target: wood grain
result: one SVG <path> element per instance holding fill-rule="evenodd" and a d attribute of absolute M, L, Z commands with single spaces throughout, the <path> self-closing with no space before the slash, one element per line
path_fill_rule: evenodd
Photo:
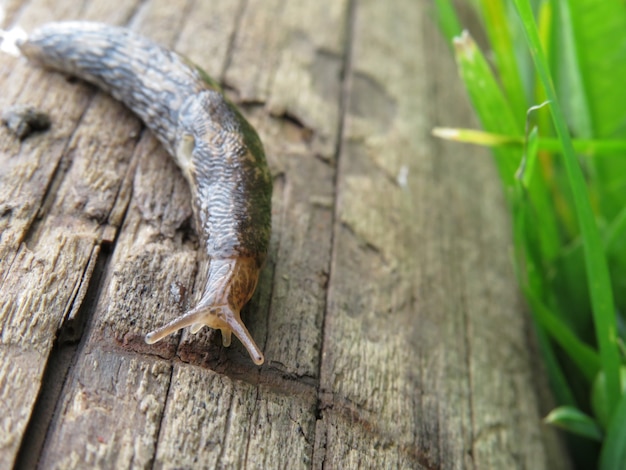
<path fill-rule="evenodd" d="M 470 125 L 471 116 L 448 49 L 440 39 L 426 2 L 355 0 L 304 2 L 245 0 L 229 2 L 150 0 L 129 2 L 48 0 L 6 1 L 3 27 L 19 25 L 27 30 L 52 19 L 86 19 L 126 25 L 186 55 L 219 79 L 261 134 L 274 178 L 273 233 L 269 257 L 257 293 L 242 315 L 266 355 L 266 364 L 257 369 L 238 342 L 224 349 L 214 332 L 182 333 L 149 347 L 142 336 L 196 302 L 206 269 L 193 227 L 188 189 L 175 164 L 146 129 L 121 104 L 92 87 L 4 55 L 0 56 L 0 108 L 16 103 L 33 105 L 50 113 L 52 128 L 20 142 L 3 127 L 0 133 L 0 467 L 43 468 L 495 468 L 567 469 L 570 465 L 554 432 L 541 425 L 543 375 L 528 339 L 529 327 L 511 269 L 509 222 L 494 168 L 485 152 L 435 141 L 429 134 L 434 125 Z"/>

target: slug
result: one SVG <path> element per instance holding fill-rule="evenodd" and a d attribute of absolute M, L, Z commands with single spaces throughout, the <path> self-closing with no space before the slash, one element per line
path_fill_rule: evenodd
<path fill-rule="evenodd" d="M 268 248 L 271 226 L 271 204 L 272 180 L 266 161 L 262 144 L 256 132 L 232 103 L 225 98 L 217 84 L 186 58 L 124 28 L 79 21 L 46 24 L 15 43 L 22 54 L 29 60 L 49 68 L 76 76 L 98 86 L 123 103 L 137 115 L 154 134 L 179 166 L 190 187 L 196 229 L 210 260 L 206 285 L 199 303 L 193 308 L 167 324 L 146 335 L 145 342 L 152 344 L 188 325 L 194 334 L 204 326 L 221 330 L 224 347 L 230 345 L 232 332 L 242 342 L 255 364 L 262 365 L 264 356 L 240 318 L 240 311 L 253 295 Z"/>

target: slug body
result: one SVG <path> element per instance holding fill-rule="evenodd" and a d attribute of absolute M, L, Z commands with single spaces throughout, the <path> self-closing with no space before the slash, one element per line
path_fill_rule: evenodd
<path fill-rule="evenodd" d="M 17 44 L 25 57 L 47 67 L 74 75 L 98 86 L 122 102 L 138 115 L 174 158 L 190 185 L 196 227 L 210 260 L 209 271 L 203 295 L 197 306 L 171 322 L 147 335 L 145 341 L 151 344 L 187 326 L 195 333 L 204 325 L 221 330 L 224 345 L 229 346 L 232 332 L 244 344 L 255 364 L 263 364 L 264 357 L 240 318 L 240 310 L 250 299 L 256 287 L 259 273 L 267 252 L 271 228 L 271 203 L 272 181 L 266 162 L 261 141 L 253 128 L 204 73 L 186 59 L 126 29 L 88 22 L 60 22 L 45 25 Z"/>

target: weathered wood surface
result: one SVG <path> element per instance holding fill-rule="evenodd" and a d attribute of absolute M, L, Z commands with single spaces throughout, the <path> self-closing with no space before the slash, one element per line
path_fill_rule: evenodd
<path fill-rule="evenodd" d="M 20 142 L 3 127 L 0 136 L 0 467 L 83 468 L 444 468 L 568 468 L 567 461 L 553 433 L 542 425 L 537 383 L 543 381 L 527 339 L 528 329 L 510 265 L 508 223 L 492 162 L 477 150 L 442 144 L 428 136 L 434 124 L 467 124 L 470 114 L 448 51 L 439 38 L 427 2 L 358 0 L 306 2 L 275 0 L 208 1 L 10 0 L 3 3 L 3 27 L 18 25 L 27 30 L 49 20 L 78 18 L 127 25 L 187 55 L 223 83 L 262 135 L 275 181 L 272 249 L 257 294 L 243 315 L 268 360 L 258 369 L 237 342 L 225 350 L 211 332 L 178 336 L 153 346 L 143 344 L 143 335 L 195 301 L 202 279 L 186 184 L 170 158 L 128 110 L 95 88 L 5 55 L 0 56 L 0 108 L 19 102 L 49 111 L 53 128 Z"/>

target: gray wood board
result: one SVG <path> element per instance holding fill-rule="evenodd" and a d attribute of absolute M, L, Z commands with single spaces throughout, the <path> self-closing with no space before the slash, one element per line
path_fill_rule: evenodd
<path fill-rule="evenodd" d="M 433 23 L 431 6 L 410 0 L 301 2 L 246 0 L 227 2 L 150 0 L 130 2 L 49 0 L 5 1 L 3 29 L 17 24 L 28 31 L 50 20 L 83 19 L 126 25 L 185 54 L 222 83 L 260 133 L 274 177 L 273 230 L 270 253 L 255 296 L 242 316 L 266 354 L 266 363 L 257 369 L 238 342 L 224 349 L 216 332 L 181 333 L 148 347 L 143 334 L 169 320 L 197 300 L 207 267 L 194 233 L 187 185 L 170 157 L 128 109 L 91 86 L 6 55 L 0 56 L 0 109 L 16 103 L 33 105 L 50 113 L 52 128 L 19 142 L 4 126 L 0 132 L 0 467 L 85 468 L 321 468 L 569 468 L 556 434 L 541 423 L 543 375 L 527 337 L 529 328 L 511 270 L 509 222 L 495 171 L 486 152 L 433 140 L 429 131 L 436 125 L 471 125 L 471 115 L 449 53 Z"/>

